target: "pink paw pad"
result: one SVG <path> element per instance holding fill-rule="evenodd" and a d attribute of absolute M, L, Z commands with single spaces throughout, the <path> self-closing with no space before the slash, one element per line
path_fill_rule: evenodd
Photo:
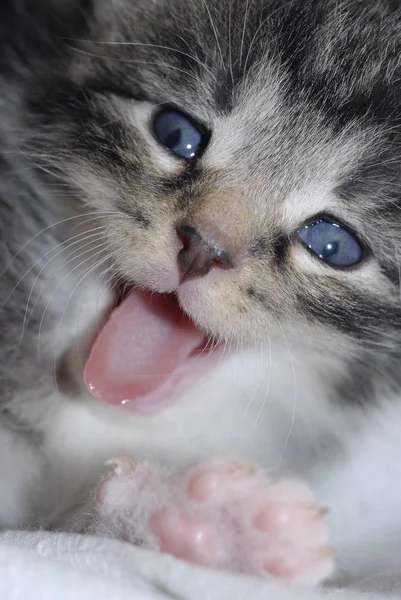
<path fill-rule="evenodd" d="M 292 479 L 273 484 L 258 470 L 249 465 L 231 460 L 207 465 L 181 472 L 164 471 L 150 465 L 137 470 L 122 469 L 106 482 L 108 502 L 103 502 L 101 493 L 98 500 L 105 508 L 116 495 L 118 486 L 127 490 L 123 504 L 130 503 L 130 510 L 120 510 L 132 520 L 142 518 L 141 537 L 145 544 L 149 537 L 148 545 L 193 563 L 261 576 L 272 576 L 315 586 L 333 572 L 333 552 L 328 543 L 328 533 L 324 521 L 325 510 L 317 508 L 314 496 L 307 486 Z M 118 510 L 117 506 L 121 501 L 114 504 L 113 510 Z M 137 535 L 132 535 L 132 541 L 137 541 Z M 147 525 L 143 531 L 143 517 Z M 145 501 L 140 500 L 144 493 Z"/>
<path fill-rule="evenodd" d="M 207 466 L 199 469 L 190 477 L 187 488 L 188 498 L 197 501 L 206 502 L 216 504 L 223 504 L 232 499 L 233 494 L 237 497 L 249 493 L 255 485 L 257 481 L 257 477 L 255 469 L 246 463 L 241 463 L 233 461 L 227 461 L 226 463 Z"/>
<path fill-rule="evenodd" d="M 187 517 L 180 509 L 173 507 L 168 507 L 157 511 L 152 514 L 149 520 L 149 525 L 152 532 L 158 537 L 160 544 L 160 549 L 164 552 L 172 554 L 179 558 L 204 566 L 218 564 L 221 552 L 221 545 L 218 533 L 211 523 L 198 519 Z"/>

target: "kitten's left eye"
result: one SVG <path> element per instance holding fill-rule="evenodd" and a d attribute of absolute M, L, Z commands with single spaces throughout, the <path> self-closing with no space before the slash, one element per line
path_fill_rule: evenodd
<path fill-rule="evenodd" d="M 307 248 L 325 262 L 332 266 L 339 267 L 349 267 L 354 266 L 363 260 L 364 252 L 362 246 L 355 235 L 339 224 L 325 219 L 319 219 L 314 222 L 308 223 L 298 229 L 297 233 L 300 239 Z"/>
<path fill-rule="evenodd" d="M 187 160 L 192 160 L 199 157 L 206 145 L 207 139 L 206 131 L 184 114 L 174 109 L 164 109 L 157 114 L 154 120 L 153 125 L 155 135 L 159 142 L 178 156 Z"/>

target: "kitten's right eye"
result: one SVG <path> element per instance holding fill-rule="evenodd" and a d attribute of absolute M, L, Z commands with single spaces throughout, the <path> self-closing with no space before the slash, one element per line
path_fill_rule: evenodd
<path fill-rule="evenodd" d="M 320 259 L 331 266 L 343 268 L 354 266 L 361 262 L 364 256 L 364 251 L 362 246 L 356 236 L 343 226 L 326 218 L 321 218 L 315 221 L 307 223 L 297 230 L 297 234 L 302 243 L 314 254 Z"/>
<path fill-rule="evenodd" d="M 153 127 L 155 136 L 158 141 L 176 155 L 187 160 L 193 160 L 199 157 L 205 148 L 209 137 L 205 129 L 186 115 L 175 109 L 170 108 L 161 110 L 154 118 Z"/>

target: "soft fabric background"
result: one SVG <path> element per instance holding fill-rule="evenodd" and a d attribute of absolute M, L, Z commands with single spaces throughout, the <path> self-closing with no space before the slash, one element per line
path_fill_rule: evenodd
<path fill-rule="evenodd" d="M 50 533 L 8 532 L 0 535 L 0 600 L 7 600 L 225 600 L 377 600 L 385 598 L 401 598 L 401 574 L 391 573 L 364 582 L 354 590 L 299 591 L 275 582 L 262 582 L 254 579 L 198 568 L 168 556 L 152 553 L 116 540 L 76 535 Z"/>

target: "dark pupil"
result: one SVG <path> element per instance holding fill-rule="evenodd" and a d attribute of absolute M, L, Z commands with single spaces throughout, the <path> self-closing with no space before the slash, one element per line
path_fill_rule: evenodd
<path fill-rule="evenodd" d="M 165 141 L 166 146 L 170 148 L 173 148 L 179 144 L 181 140 L 181 130 L 179 129 L 175 129 L 175 130 L 168 134 L 168 135 Z"/>
<path fill-rule="evenodd" d="M 323 249 L 322 254 L 323 255 L 321 255 L 323 259 L 327 259 L 337 254 L 339 250 L 339 242 L 337 241 L 334 241 L 327 243 Z"/>

